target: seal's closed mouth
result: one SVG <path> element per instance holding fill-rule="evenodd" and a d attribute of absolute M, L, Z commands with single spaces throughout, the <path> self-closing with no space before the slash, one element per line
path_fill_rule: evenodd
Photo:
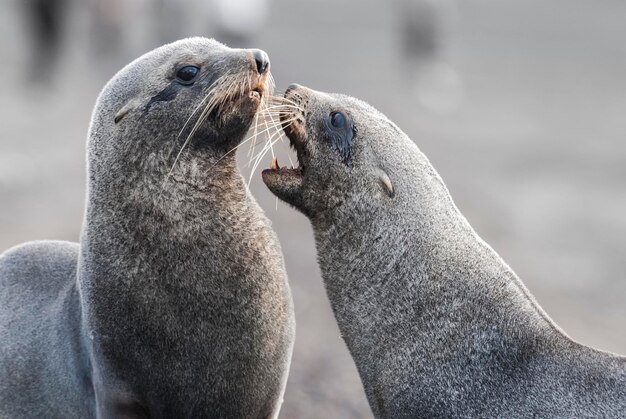
<path fill-rule="evenodd" d="M 213 104 L 206 118 L 211 121 L 212 125 L 219 129 L 227 122 L 229 118 L 237 114 L 242 115 L 247 115 L 251 123 L 254 116 L 259 110 L 267 92 L 271 92 L 272 88 L 270 83 L 268 74 L 256 75 L 252 75 L 251 79 L 242 73 L 236 76 L 237 80 L 224 90 L 215 92 L 214 95 L 217 99 L 213 101 L 209 100 L 208 102 Z M 228 80 L 223 83 L 228 85 Z"/>
<path fill-rule="evenodd" d="M 253 85 L 248 93 L 248 97 L 257 101 L 260 102 L 264 95 L 267 89 L 267 85 L 268 81 L 266 76 L 261 76 L 257 82 Z"/>

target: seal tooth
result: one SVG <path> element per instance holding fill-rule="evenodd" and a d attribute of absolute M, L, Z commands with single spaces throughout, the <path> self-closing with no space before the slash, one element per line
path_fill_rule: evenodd
<path fill-rule="evenodd" d="M 275 170 L 279 170 L 280 168 L 278 161 L 276 157 L 273 157 L 273 158 L 270 164 L 270 169 Z"/>

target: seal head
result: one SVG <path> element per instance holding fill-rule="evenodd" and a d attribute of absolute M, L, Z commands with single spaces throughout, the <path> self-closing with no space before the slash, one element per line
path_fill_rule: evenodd
<path fill-rule="evenodd" d="M 202 38 L 191 38 L 164 46 L 134 61 L 119 72 L 105 87 L 99 97 L 90 129 L 89 152 L 98 158 L 90 159 L 90 172 L 106 176 L 115 168 L 123 168 L 126 176 L 132 176 L 135 180 L 150 179 L 150 182 L 134 182 L 136 186 L 147 187 L 160 196 L 170 185 L 182 176 L 187 182 L 197 180 L 188 170 L 194 165 L 209 170 L 216 169 L 215 165 L 228 166 L 230 161 L 223 156 L 241 141 L 251 125 L 267 91 L 271 89 L 269 73 L 269 60 L 263 51 L 231 49 L 213 40 Z"/>
<path fill-rule="evenodd" d="M 394 189 L 383 160 L 376 148 L 386 146 L 380 134 L 390 129 L 399 130 L 379 112 L 366 103 L 349 96 L 316 92 L 298 85 L 290 85 L 285 94 L 285 99 L 296 109 L 281 115 L 284 131 L 297 155 L 299 166 L 295 168 L 278 167 L 276 160 L 272 163 L 272 167 L 263 171 L 263 180 L 270 190 L 281 199 L 307 215 L 314 217 L 333 207 L 340 206 L 348 200 L 358 200 L 361 195 L 367 194 L 369 202 L 373 199 L 385 200 L 394 195 Z"/>

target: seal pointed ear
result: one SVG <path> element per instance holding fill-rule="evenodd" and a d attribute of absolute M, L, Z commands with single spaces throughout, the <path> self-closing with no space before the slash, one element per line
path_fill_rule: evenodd
<path fill-rule="evenodd" d="M 116 114 L 114 118 L 114 120 L 115 124 L 119 123 L 126 115 L 126 114 L 136 107 L 135 105 L 135 101 L 131 100 L 122 107 Z"/>
<path fill-rule="evenodd" d="M 129 111 L 131 109 L 127 106 L 125 106 L 117 112 L 114 118 L 114 120 L 115 124 L 119 123 L 123 118 Z"/>
<path fill-rule="evenodd" d="M 377 175 L 379 179 L 379 181 L 381 185 L 389 197 L 393 197 L 395 193 L 394 190 L 393 185 L 390 178 L 389 177 L 386 172 L 385 173 L 382 169 L 378 169 L 377 171 Z"/>

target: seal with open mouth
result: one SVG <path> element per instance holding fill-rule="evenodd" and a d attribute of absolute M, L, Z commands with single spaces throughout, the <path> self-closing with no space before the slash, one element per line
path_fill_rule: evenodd
<path fill-rule="evenodd" d="M 279 244 L 265 216 L 252 198 L 236 166 L 233 148 L 240 144 L 269 90 L 269 59 L 263 51 L 231 49 L 215 41 L 202 38 L 191 38 L 158 48 L 123 68 L 106 86 L 97 100 L 89 132 L 87 205 L 80 244 L 61 242 L 34 242 L 18 246 L 0 255 L 0 417 L 23 418 L 41 417 L 54 418 L 276 418 L 282 401 L 294 339 L 294 321 L 292 303 Z"/>
<path fill-rule="evenodd" d="M 307 215 L 313 227 L 323 279 L 338 325 L 359 371 L 371 408 L 377 418 L 456 417 L 626 417 L 626 358 L 596 350 L 574 342 L 548 317 L 508 265 L 476 234 L 455 205 L 440 177 L 414 143 L 393 123 L 369 105 L 350 97 L 318 92 L 292 84 L 285 94 L 282 118 L 284 131 L 297 154 L 300 166 L 293 169 L 281 168 L 276 161 L 262 174 L 264 182 L 275 195 Z"/>

